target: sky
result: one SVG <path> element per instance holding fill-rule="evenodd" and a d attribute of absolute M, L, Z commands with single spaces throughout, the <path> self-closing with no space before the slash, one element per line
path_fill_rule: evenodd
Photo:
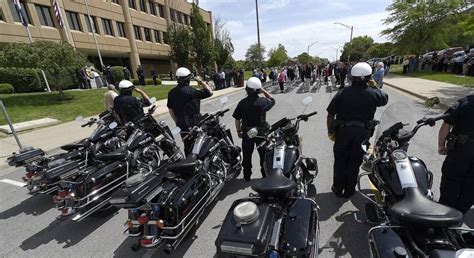
<path fill-rule="evenodd" d="M 353 37 L 367 35 L 372 37 L 377 42 L 385 42 L 390 40 L 386 37 L 379 34 L 385 27 L 382 20 L 389 15 L 385 11 L 386 7 L 391 4 L 392 0 L 258 0 L 259 6 L 260 33 L 261 43 L 267 51 L 275 47 L 280 43 L 284 45 L 290 57 L 294 57 L 307 50 L 308 45 L 317 42 L 309 50 L 311 56 L 317 55 L 334 61 L 337 49 L 350 40 L 350 29 L 333 23 L 338 22 L 354 26 Z M 255 0 L 199 0 L 200 7 L 206 10 L 212 11 L 213 18 L 219 17 L 226 21 L 226 26 L 230 33 L 235 50 L 233 57 L 237 60 L 244 60 L 246 51 L 250 45 L 257 42 Z M 267 52 L 264 59 L 268 59 Z"/>

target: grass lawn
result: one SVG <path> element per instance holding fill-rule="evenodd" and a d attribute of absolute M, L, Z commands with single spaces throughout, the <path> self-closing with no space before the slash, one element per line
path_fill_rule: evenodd
<path fill-rule="evenodd" d="M 390 72 L 394 74 L 405 76 L 413 77 L 417 78 L 437 81 L 449 83 L 467 87 L 474 87 L 474 77 L 470 76 L 460 76 L 449 73 L 429 71 L 417 71 L 413 73 L 407 75 L 403 75 L 403 69 L 401 65 L 392 66 Z"/>
<path fill-rule="evenodd" d="M 103 99 L 105 88 L 100 89 L 78 91 L 74 90 L 65 91 L 66 95 L 73 98 L 71 100 L 63 101 L 58 101 L 58 92 L 46 93 L 34 93 L 10 94 L 0 95 L 0 97 L 6 107 L 12 121 L 16 123 L 47 117 L 55 118 L 63 122 L 71 121 L 81 114 L 84 117 L 98 114 L 105 110 Z M 155 97 L 159 100 L 166 98 L 168 91 L 175 86 L 168 86 L 161 85 L 157 86 L 148 86 L 142 87 L 150 97 Z M 6 124 L 3 115 L 0 115 L 0 125 Z"/>

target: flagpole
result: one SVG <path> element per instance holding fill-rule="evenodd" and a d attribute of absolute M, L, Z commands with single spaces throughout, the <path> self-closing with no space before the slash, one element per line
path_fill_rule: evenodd
<path fill-rule="evenodd" d="M 101 68 L 103 69 L 105 67 L 103 62 L 99 47 L 96 36 L 95 26 L 94 22 L 91 17 L 90 14 L 88 4 L 88 0 L 84 0 L 86 6 L 87 16 L 88 14 L 89 23 L 90 23 L 93 34 L 93 36 L 96 47 L 98 54 L 99 59 L 102 67 Z"/>

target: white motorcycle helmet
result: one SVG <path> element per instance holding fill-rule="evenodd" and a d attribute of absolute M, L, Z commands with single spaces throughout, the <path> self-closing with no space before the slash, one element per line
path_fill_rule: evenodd
<path fill-rule="evenodd" d="M 372 69 L 368 63 L 364 62 L 360 62 L 358 63 L 352 67 L 351 72 L 352 77 L 358 77 L 362 80 L 364 80 L 370 77 L 372 73 Z"/>
<path fill-rule="evenodd" d="M 250 93 L 257 93 L 257 94 L 261 91 L 262 87 L 262 83 L 261 83 L 260 79 L 259 79 L 255 77 L 251 77 L 247 82 L 246 87 L 247 92 Z"/>
<path fill-rule="evenodd" d="M 189 69 L 188 69 L 184 67 L 179 67 L 176 72 L 176 76 L 178 83 L 187 82 L 191 79 L 192 75 Z"/>
<path fill-rule="evenodd" d="M 119 83 L 119 89 L 128 89 L 134 86 L 132 82 L 128 80 L 121 80 Z"/>

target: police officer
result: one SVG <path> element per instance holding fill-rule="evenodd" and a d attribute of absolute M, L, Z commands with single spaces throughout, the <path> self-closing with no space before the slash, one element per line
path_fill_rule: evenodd
<path fill-rule="evenodd" d="M 120 118 L 122 123 L 133 122 L 144 115 L 143 108 L 147 106 L 151 105 L 150 100 L 147 94 L 142 90 L 134 87 L 133 82 L 126 80 L 122 80 L 119 84 L 119 88 L 120 92 L 119 96 L 115 97 L 113 101 L 113 108 Z M 142 99 L 140 100 L 132 96 L 133 91 L 137 92 L 141 95 Z"/>
<path fill-rule="evenodd" d="M 457 101 L 454 106 L 448 109 L 445 114 L 447 115 L 439 131 L 438 144 L 438 152 L 442 155 L 447 155 L 442 167 L 442 175 L 440 189 L 440 197 L 439 202 L 457 209 L 465 214 L 468 212 L 474 200 L 474 118 L 474 95 L 470 95 Z"/>
<path fill-rule="evenodd" d="M 182 67 L 177 70 L 175 75 L 178 82 L 178 85 L 169 92 L 167 106 L 171 116 L 177 126 L 181 128 L 181 136 L 183 140 L 186 156 L 190 151 L 193 143 L 192 139 L 184 139 L 188 132 L 198 121 L 200 114 L 200 100 L 205 99 L 213 95 L 213 91 L 206 82 L 202 81 L 198 76 L 194 78 L 198 83 L 202 89 L 198 90 L 190 87 L 190 81 L 193 76 L 189 69 Z"/>
<path fill-rule="evenodd" d="M 238 104 L 233 114 L 235 121 L 236 130 L 240 139 L 242 137 L 243 167 L 244 180 L 249 183 L 252 172 L 252 156 L 255 145 L 258 145 L 264 140 L 260 139 L 252 139 L 248 137 L 247 132 L 252 128 L 257 128 L 259 132 L 264 132 L 268 129 L 268 125 L 266 121 L 266 112 L 270 110 L 275 104 L 275 100 L 267 91 L 263 89 L 260 79 L 255 77 L 253 77 L 248 80 L 246 87 L 247 97 L 241 100 Z M 264 157 L 265 153 L 263 149 L 259 149 L 258 151 L 260 158 L 261 173 L 263 178 L 265 177 L 264 164 Z M 259 97 L 259 93 L 263 93 L 264 97 Z"/>
<path fill-rule="evenodd" d="M 379 89 L 370 87 L 368 85 L 372 72 L 370 65 L 364 62 L 356 64 L 352 69 L 351 73 L 353 80 L 352 86 L 343 88 L 334 96 L 327 109 L 328 113 L 327 120 L 328 135 L 331 140 L 335 141 L 334 146 L 334 155 L 335 159 L 333 185 L 331 189 L 338 197 L 350 198 L 355 192 L 355 187 L 357 183 L 358 172 L 363 159 L 363 152 L 361 146 L 364 140 L 369 139 L 375 126 L 373 119 L 377 107 L 386 105 L 388 101 L 388 95 Z"/>

